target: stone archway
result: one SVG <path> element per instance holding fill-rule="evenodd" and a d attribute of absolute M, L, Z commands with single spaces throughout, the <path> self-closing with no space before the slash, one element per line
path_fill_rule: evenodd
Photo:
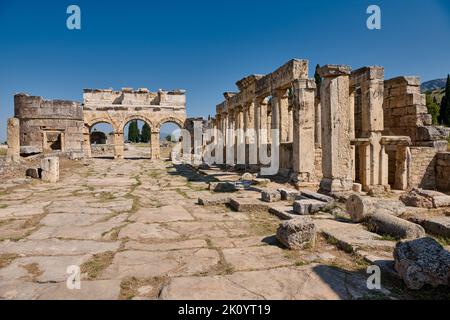
<path fill-rule="evenodd" d="M 161 125 L 167 122 L 172 122 L 183 128 L 186 117 L 186 111 L 185 107 L 186 101 L 184 91 L 180 90 L 151 92 L 144 88 L 137 90 L 125 88 L 120 91 L 91 89 L 84 90 L 84 104 L 83 111 L 85 126 L 84 133 L 85 137 L 84 142 L 86 155 L 90 157 L 89 132 L 90 127 L 96 123 L 101 122 L 109 123 L 113 126 L 114 132 L 114 148 L 115 158 L 123 158 L 124 154 L 124 128 L 127 123 L 132 120 L 140 120 L 145 122 L 150 126 L 151 132 L 151 159 L 160 159 L 160 150 L 159 146 L 160 130 Z"/>

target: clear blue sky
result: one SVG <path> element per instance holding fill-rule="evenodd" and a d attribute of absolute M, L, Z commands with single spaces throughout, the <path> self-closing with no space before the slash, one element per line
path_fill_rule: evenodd
<path fill-rule="evenodd" d="M 234 82 L 248 74 L 269 72 L 292 58 L 309 58 L 312 72 L 316 64 L 348 64 L 355 68 L 366 65 L 383 65 L 386 69 L 386 78 L 401 75 L 420 75 L 424 81 L 443 77 L 450 72 L 450 0 L 407 0 L 383 1 L 347 0 L 283 1 L 247 0 L 215 1 L 211 0 L 171 1 L 62 1 L 22 1 L 0 0 L 0 142 L 5 140 L 6 119 L 13 115 L 13 96 L 17 91 L 46 97 L 82 101 L 82 88 L 97 88 L 146 87 L 152 90 L 182 88 L 187 90 L 189 116 L 206 116 L 215 112 L 215 105 L 222 101 L 222 92 L 235 90 Z M 80 5 L 82 13 L 82 30 L 70 32 L 66 27 L 66 7 L 71 4 Z M 378 4 L 382 10 L 382 31 L 371 31 L 366 28 L 366 8 L 371 4 Z"/>

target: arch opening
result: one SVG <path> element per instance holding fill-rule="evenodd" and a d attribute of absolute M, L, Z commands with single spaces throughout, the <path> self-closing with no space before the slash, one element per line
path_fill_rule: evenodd
<path fill-rule="evenodd" d="M 114 158 L 115 154 L 114 147 L 114 135 L 115 131 L 111 123 L 105 122 L 97 122 L 90 127 L 89 132 L 89 142 L 91 147 L 91 151 L 92 157 L 97 158 Z"/>
<path fill-rule="evenodd" d="M 125 124 L 123 128 L 124 158 L 127 159 L 151 159 L 151 125 L 145 121 L 138 118 L 134 118 L 129 120 Z"/>

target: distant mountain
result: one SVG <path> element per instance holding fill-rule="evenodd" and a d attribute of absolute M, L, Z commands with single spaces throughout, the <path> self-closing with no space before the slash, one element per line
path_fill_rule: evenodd
<path fill-rule="evenodd" d="M 445 88 L 446 84 L 446 80 L 445 78 L 443 79 L 437 79 L 429 81 L 422 83 L 421 87 L 421 91 L 424 93 L 428 91 L 432 91 L 440 89 Z"/>

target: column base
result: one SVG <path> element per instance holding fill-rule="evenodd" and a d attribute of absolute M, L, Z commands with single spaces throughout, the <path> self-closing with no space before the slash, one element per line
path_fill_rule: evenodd
<path fill-rule="evenodd" d="M 353 188 L 353 180 L 351 179 L 342 179 L 334 178 L 336 179 L 323 178 L 320 183 L 320 190 L 327 192 L 334 192 L 351 191 Z"/>

